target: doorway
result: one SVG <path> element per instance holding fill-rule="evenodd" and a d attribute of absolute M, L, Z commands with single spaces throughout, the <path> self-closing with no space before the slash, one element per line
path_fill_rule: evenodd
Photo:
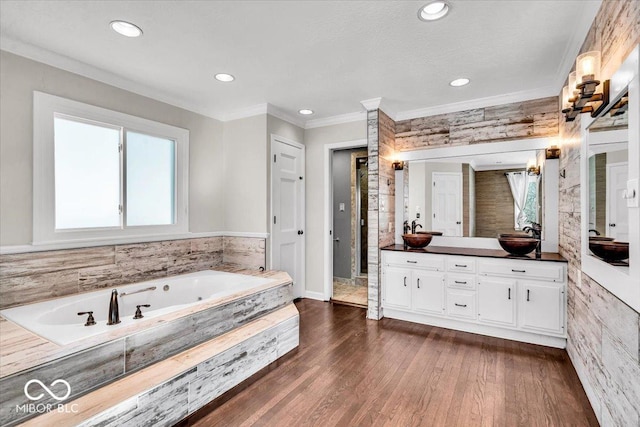
<path fill-rule="evenodd" d="M 367 275 L 368 253 L 367 240 L 368 228 L 368 154 L 365 148 L 335 150 L 332 154 L 332 179 L 333 253 L 332 292 L 331 301 L 341 303 L 363 307 L 367 306 L 368 279 Z"/>
<path fill-rule="evenodd" d="M 294 298 L 302 298 L 305 287 L 305 237 L 304 233 L 305 203 L 304 183 L 305 163 L 305 148 L 302 144 L 273 135 L 271 135 L 271 235 L 271 269 L 286 271 L 292 277 Z"/>
<path fill-rule="evenodd" d="M 433 211 L 432 228 L 435 231 L 441 231 L 447 236 L 462 236 L 462 173 L 454 172 L 433 172 L 432 177 L 432 207 Z"/>

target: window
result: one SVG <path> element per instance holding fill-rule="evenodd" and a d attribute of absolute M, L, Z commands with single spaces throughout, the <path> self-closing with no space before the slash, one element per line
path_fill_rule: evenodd
<path fill-rule="evenodd" d="M 182 234 L 188 232 L 188 131 L 171 126 L 41 93 L 34 92 L 34 243 L 113 240 Z"/>

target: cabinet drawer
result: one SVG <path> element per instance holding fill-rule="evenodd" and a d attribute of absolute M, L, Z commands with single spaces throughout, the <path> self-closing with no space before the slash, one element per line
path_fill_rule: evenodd
<path fill-rule="evenodd" d="M 449 273 L 451 274 L 447 274 L 447 286 L 451 288 L 457 288 L 475 290 L 476 286 L 475 287 L 476 276 L 472 274 L 453 274 Z"/>
<path fill-rule="evenodd" d="M 474 258 L 468 257 L 458 257 L 460 258 L 452 257 L 448 257 L 446 261 L 446 265 L 447 271 L 456 272 L 475 273 L 476 269 L 476 262 Z"/>
<path fill-rule="evenodd" d="M 449 316 L 475 320 L 477 316 L 475 303 L 476 297 L 475 292 L 462 290 L 448 289 L 447 292 L 447 313 Z"/>
<path fill-rule="evenodd" d="M 512 277 L 533 278 L 540 280 L 545 280 L 557 282 L 565 282 L 564 271 L 564 265 L 560 263 L 539 261 L 502 260 L 498 261 L 483 260 L 479 262 L 479 274 L 483 275 L 504 276 Z"/>
<path fill-rule="evenodd" d="M 444 271 L 444 257 L 437 255 L 402 252 L 382 251 L 383 261 L 384 265 L 390 265 L 406 267 L 417 267 L 439 271 Z"/>

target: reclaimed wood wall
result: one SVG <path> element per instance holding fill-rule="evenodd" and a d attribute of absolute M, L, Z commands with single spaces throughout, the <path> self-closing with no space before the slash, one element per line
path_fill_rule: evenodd
<path fill-rule="evenodd" d="M 560 122 L 561 150 L 560 170 L 565 170 L 566 178 L 560 180 L 559 224 L 560 228 L 560 253 L 569 260 L 568 277 L 568 353 L 584 385 L 601 425 L 640 426 L 640 315 L 580 270 L 581 257 L 580 166 L 580 116 L 573 122 Z M 640 2 L 636 0 L 604 0 L 580 51 L 600 50 L 602 54 L 602 66 L 606 78 L 614 72 L 640 40 Z"/>
<path fill-rule="evenodd" d="M 214 268 L 224 263 L 233 266 L 254 269 L 265 266 L 265 239 L 259 238 L 223 237 L 175 240 L 63 250 L 0 255 L 0 309 L 53 298 L 185 273 Z"/>

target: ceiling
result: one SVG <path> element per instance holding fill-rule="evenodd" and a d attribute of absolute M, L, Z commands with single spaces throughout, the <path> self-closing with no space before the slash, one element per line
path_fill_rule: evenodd
<path fill-rule="evenodd" d="M 72 71 L 116 86 L 222 120 L 250 115 L 268 105 L 298 124 L 325 123 L 326 119 L 364 111 L 360 101 L 381 97 L 383 109 L 396 119 L 401 119 L 558 94 L 600 4 L 600 0 L 450 0 L 451 12 L 441 20 L 426 23 L 417 18 L 417 10 L 429 1 L 113 1 L 0 0 L 0 40 L 2 49 Z M 134 39 L 123 37 L 110 30 L 109 23 L 117 19 L 129 21 L 143 28 L 144 36 Z M 233 83 L 219 83 L 212 76 L 220 71 L 237 77 Z M 449 86 L 451 79 L 468 76 L 472 83 L 459 89 Z M 296 112 L 303 107 L 315 110 L 314 116 L 302 117 Z"/>

